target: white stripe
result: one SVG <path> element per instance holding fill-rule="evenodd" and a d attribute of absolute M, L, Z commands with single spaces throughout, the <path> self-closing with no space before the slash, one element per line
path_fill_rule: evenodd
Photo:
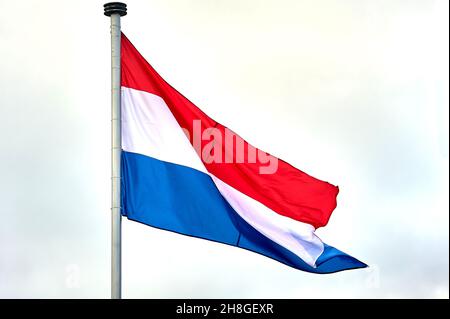
<path fill-rule="evenodd" d="M 128 88 L 122 86 L 122 148 L 126 151 L 149 156 L 156 159 L 193 168 L 210 175 L 222 195 L 242 218 L 263 235 L 297 255 L 309 265 L 315 267 L 315 262 L 324 250 L 323 242 L 315 235 L 313 226 L 278 214 L 259 202 L 235 189 L 208 172 L 163 99 L 153 94 Z"/>
<path fill-rule="evenodd" d="M 122 104 L 122 149 L 126 151 L 149 156 L 160 160 L 193 168 L 206 173 L 207 171 L 200 159 L 168 107 L 162 98 L 153 94 L 138 90 L 123 87 L 121 88 Z"/>
<path fill-rule="evenodd" d="M 315 267 L 315 263 L 317 259 L 322 253 L 324 249 L 323 243 L 314 233 L 315 229 L 312 225 L 294 220 L 276 213 L 263 204 L 244 194 L 214 176 L 210 174 L 214 182 L 223 196 L 236 212 L 247 222 L 265 236 L 294 253 L 306 262 L 310 266 Z"/>

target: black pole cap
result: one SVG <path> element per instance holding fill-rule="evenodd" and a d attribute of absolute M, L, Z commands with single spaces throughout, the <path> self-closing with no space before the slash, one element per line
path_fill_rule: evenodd
<path fill-rule="evenodd" d="M 127 6 L 125 3 L 117 2 L 112 2 L 104 4 L 104 15 L 109 16 L 110 16 L 113 14 L 118 14 L 121 16 L 123 16 L 127 14 Z"/>

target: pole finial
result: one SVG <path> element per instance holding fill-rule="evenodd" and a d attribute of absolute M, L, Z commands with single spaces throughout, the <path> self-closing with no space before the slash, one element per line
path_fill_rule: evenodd
<path fill-rule="evenodd" d="M 110 16 L 113 14 L 118 14 L 121 16 L 123 16 L 127 14 L 127 6 L 125 3 L 117 2 L 110 2 L 105 4 L 104 5 L 104 15 L 109 16 Z"/>

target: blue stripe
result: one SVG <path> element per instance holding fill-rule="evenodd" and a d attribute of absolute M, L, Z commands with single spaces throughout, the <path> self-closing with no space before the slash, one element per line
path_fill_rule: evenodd
<path fill-rule="evenodd" d="M 123 151 L 122 156 L 122 214 L 131 220 L 137 221 L 154 227 L 182 234 L 218 242 L 246 249 L 263 255 L 295 268 L 314 273 L 330 273 L 348 269 L 367 267 L 364 263 L 326 244 L 324 251 L 317 261 L 317 268 L 310 267 L 298 256 L 261 234 L 239 216 L 222 196 L 209 175 L 194 169 L 179 165 L 162 161 L 147 156 Z"/>

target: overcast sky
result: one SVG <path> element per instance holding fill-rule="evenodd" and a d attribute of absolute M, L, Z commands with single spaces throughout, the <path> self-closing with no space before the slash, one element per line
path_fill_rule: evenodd
<path fill-rule="evenodd" d="M 369 264 L 371 268 L 328 275 L 315 275 L 292 269 L 275 261 L 241 249 L 157 230 L 124 219 L 123 224 L 123 296 L 132 298 L 310 298 L 314 297 L 449 298 L 449 189 L 448 0 L 424 0 L 321 0 L 253 0 L 169 0 L 128 1 L 128 15 L 122 19 L 122 30 L 165 79 L 212 117 L 239 133 L 251 143 L 279 157 L 314 176 L 340 186 L 338 205 L 327 226 L 316 231 L 322 240 Z M 2 298 L 109 298 L 110 159 L 110 54 L 109 19 L 103 15 L 103 1 L 0 1 L 0 292 Z"/>

